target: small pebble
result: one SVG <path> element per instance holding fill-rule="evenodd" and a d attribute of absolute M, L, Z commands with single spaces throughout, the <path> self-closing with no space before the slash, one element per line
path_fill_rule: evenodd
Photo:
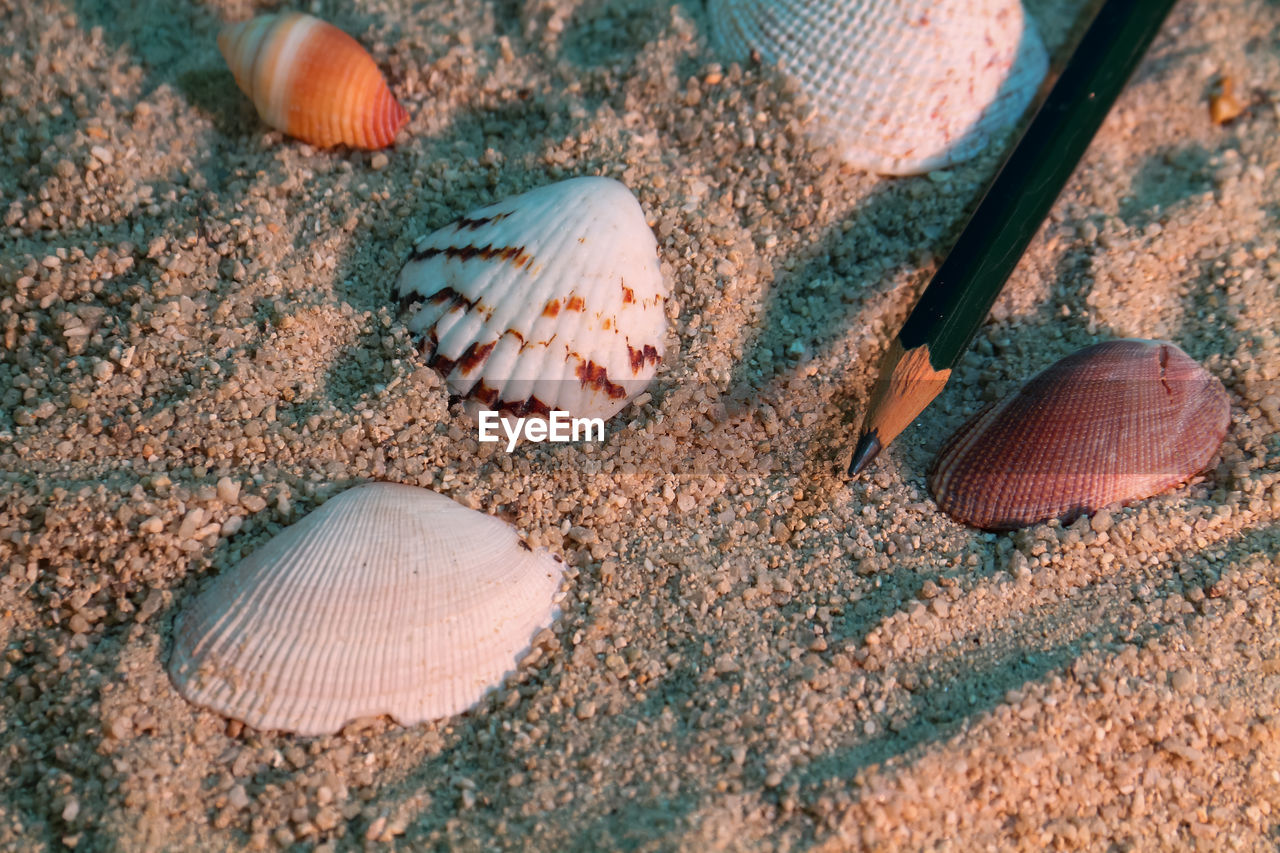
<path fill-rule="evenodd" d="M 192 539 L 203 523 L 204 517 L 204 510 L 200 508 L 196 508 L 189 511 L 184 517 L 179 529 L 178 535 L 181 540 Z"/>
<path fill-rule="evenodd" d="M 128 737 L 132 730 L 132 720 L 130 715 L 120 714 L 111 719 L 107 724 L 107 733 L 112 739 L 120 740 Z"/>
<path fill-rule="evenodd" d="M 1184 668 L 1180 668 L 1171 673 L 1170 678 L 1170 684 L 1173 690 L 1181 694 L 1187 694 L 1193 692 L 1195 688 L 1195 677 L 1191 672 Z"/>
<path fill-rule="evenodd" d="M 250 800 L 243 785 L 237 784 L 232 787 L 228 793 L 228 803 L 234 808 L 238 810 L 246 808 L 250 804 Z"/>
<path fill-rule="evenodd" d="M 239 501 L 240 488 L 240 484 L 229 477 L 224 476 L 218 480 L 216 487 L 219 500 L 228 505 L 234 505 Z"/>

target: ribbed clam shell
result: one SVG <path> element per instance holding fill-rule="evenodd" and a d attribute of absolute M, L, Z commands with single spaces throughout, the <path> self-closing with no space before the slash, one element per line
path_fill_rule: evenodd
<path fill-rule="evenodd" d="M 428 361 L 447 377 L 451 390 L 486 407 L 523 416 L 561 410 L 577 417 L 609 417 L 644 390 L 654 375 L 664 350 L 666 286 L 659 267 L 656 242 L 637 200 L 625 186 L 611 178 L 583 177 L 548 185 L 473 212 L 418 241 L 391 292 L 411 332 L 419 336 Z"/>
<path fill-rule="evenodd" d="M 462 506 L 434 492 L 401 485 L 374 482 L 345 491 L 281 533 L 217 579 L 180 613 L 169 672 L 180 693 L 192 702 L 261 729 L 279 729 L 308 735 L 334 732 L 355 718 L 387 714 L 404 724 L 453 715 L 470 707 L 512 670 L 538 630 L 552 622 L 561 574 L 561 561 L 544 550 L 532 551 L 505 522 Z"/>
<path fill-rule="evenodd" d="M 354 148 L 374 149 L 392 145 L 399 129 L 408 121 L 408 115 L 389 90 L 374 60 L 354 39 L 335 26 L 304 13 L 268 14 L 223 27 L 217 43 L 240 89 L 248 95 L 266 124 L 321 148 L 342 143 Z"/>
<path fill-rule="evenodd" d="M 959 521 L 989 530 L 1014 529 L 1057 517 L 1067 521 L 1114 503 L 1125 503 L 1151 496 L 1183 482 L 1210 465 L 1224 439 L 1229 421 L 1229 400 L 1221 383 L 1173 343 L 1127 339 L 1098 343 L 1062 359 L 1026 383 L 1016 393 L 986 409 L 959 430 L 941 452 L 930 475 L 929 486 L 940 507 Z"/>
<path fill-rule="evenodd" d="M 812 104 L 820 119 L 814 129 L 823 140 L 833 143 L 852 166 L 892 176 L 917 173 L 947 166 L 972 156 L 1019 119 L 1047 71 L 1047 55 L 1033 23 L 1018 0 L 709 0 L 708 6 L 714 43 L 727 58 L 744 60 L 753 54 L 795 80 Z"/>

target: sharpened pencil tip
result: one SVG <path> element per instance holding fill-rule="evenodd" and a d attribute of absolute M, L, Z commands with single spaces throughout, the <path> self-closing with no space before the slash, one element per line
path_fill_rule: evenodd
<path fill-rule="evenodd" d="M 854 451 L 849 469 L 849 475 L 856 478 L 878 455 L 882 448 L 882 444 L 875 430 L 862 435 L 859 439 Z"/>

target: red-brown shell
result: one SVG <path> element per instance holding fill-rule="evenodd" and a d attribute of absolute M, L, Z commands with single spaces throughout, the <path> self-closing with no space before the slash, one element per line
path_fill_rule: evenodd
<path fill-rule="evenodd" d="M 929 487 L 942 510 L 963 523 L 990 530 L 1010 530 L 1058 517 L 1065 522 L 1112 504 L 1140 500 L 1182 483 L 1211 464 L 1226 433 L 1229 421 L 1229 400 L 1221 382 L 1171 342 L 1127 339 L 1098 343 L 1066 357 L 1033 378 L 1011 396 L 985 409 L 960 429 L 942 449 L 929 476 Z"/>

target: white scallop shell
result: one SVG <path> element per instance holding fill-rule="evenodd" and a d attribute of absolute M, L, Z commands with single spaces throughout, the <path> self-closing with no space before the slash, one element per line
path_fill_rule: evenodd
<path fill-rule="evenodd" d="M 392 292 L 411 332 L 421 336 L 421 346 L 430 363 L 446 376 L 451 390 L 488 408 L 520 415 L 565 411 L 576 417 L 610 417 L 643 391 L 655 373 L 664 351 L 666 286 L 658 262 L 656 242 L 637 200 L 621 182 L 601 177 L 580 177 L 545 186 L 475 211 L 418 241 Z"/>
<path fill-rule="evenodd" d="M 941 168 L 972 156 L 1019 119 L 1047 71 L 1047 55 L 1033 23 L 1018 0 L 708 0 L 712 34 L 719 50 L 730 59 L 746 59 L 754 52 L 762 62 L 795 79 L 818 113 L 815 129 L 822 141 L 836 145 L 844 159 L 855 167 L 884 174 L 912 174 Z"/>
<path fill-rule="evenodd" d="M 261 729 L 278 729 L 309 735 L 335 732 L 352 719 L 387 714 L 406 725 L 456 714 L 472 706 L 516 666 L 535 633 L 554 619 L 562 563 L 547 551 L 532 551 L 508 524 L 427 490 L 386 483 L 370 483 L 347 490 L 281 533 L 217 579 L 179 615 L 169 673 L 180 693 L 192 702 Z"/>

